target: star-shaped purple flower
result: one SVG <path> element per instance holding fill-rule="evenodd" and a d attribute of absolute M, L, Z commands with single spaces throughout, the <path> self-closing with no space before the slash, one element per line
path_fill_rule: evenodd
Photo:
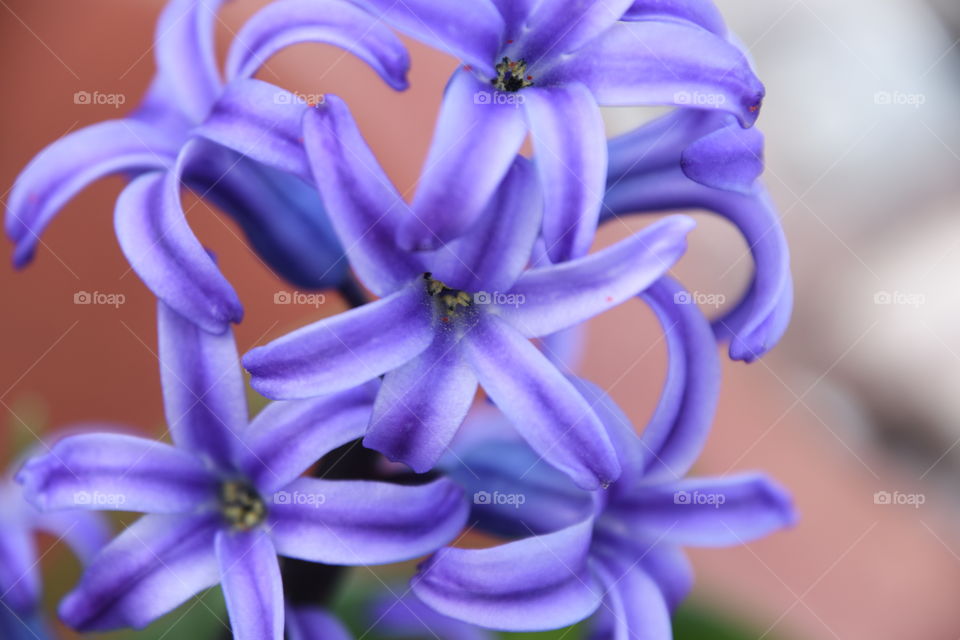
<path fill-rule="evenodd" d="M 483 530 L 517 540 L 485 549 L 442 549 L 423 565 L 412 586 L 417 596 L 440 613 L 489 628 L 517 631 L 545 630 L 569 625 L 600 611 L 595 638 L 670 640 L 670 613 L 689 592 L 693 576 L 680 546 L 722 546 L 742 544 L 794 523 L 796 517 L 789 496 L 777 485 L 758 473 L 701 479 L 685 477 L 707 437 L 718 395 L 719 364 L 709 324 L 695 306 L 675 303 L 674 296 L 685 291 L 665 278 L 645 294 L 667 332 L 671 359 L 666 385 L 654 416 L 639 439 L 628 419 L 602 391 L 585 381 L 575 380 L 574 384 L 596 409 L 615 444 L 624 472 L 606 492 L 584 492 L 543 462 L 532 450 L 508 435 L 495 418 L 480 419 L 465 430 L 463 445 L 442 465 L 474 495 L 476 524 Z"/>
<path fill-rule="evenodd" d="M 421 472 L 430 470 L 445 450 L 473 401 L 479 384 L 539 453 L 586 488 L 597 488 L 616 479 L 619 471 L 616 455 L 595 414 L 567 380 L 528 339 L 562 331 L 623 302 L 659 278 L 682 254 L 693 221 L 683 217 L 668 218 L 605 250 L 570 263 L 525 271 L 540 229 L 540 191 L 530 161 L 518 156 L 489 207 L 470 233 L 434 252 L 412 253 L 400 249 L 395 236 L 412 213 L 377 164 L 344 103 L 332 95 L 307 114 L 303 122 L 305 143 L 315 179 L 334 226 L 362 283 L 383 299 L 316 323 L 250 352 L 243 358 L 255 388 L 270 398 L 303 398 L 347 388 L 384 375 L 364 444 Z M 461 203 L 452 192 L 447 207 L 453 212 Z"/>
<path fill-rule="evenodd" d="M 368 421 L 375 383 L 306 402 L 273 403 L 248 424 L 242 376 L 232 332 L 213 336 L 161 304 L 159 309 L 161 369 L 165 407 L 174 446 L 129 435 L 89 434 L 69 437 L 56 444 L 48 455 L 30 460 L 17 475 L 28 499 L 44 511 L 72 507 L 143 512 L 147 514 L 124 531 L 94 558 L 77 587 L 62 602 L 59 615 L 70 625 L 82 631 L 144 626 L 203 589 L 222 583 L 235 638 L 258 640 L 283 638 L 284 605 L 278 556 L 337 565 L 380 564 L 415 558 L 451 541 L 465 524 L 466 508 L 461 489 L 446 478 L 415 487 L 368 481 L 333 481 L 299 476 L 322 455 L 362 435 Z"/>
<path fill-rule="evenodd" d="M 412 206 L 418 215 L 401 228 L 401 240 L 407 248 L 434 248 L 467 230 L 479 218 L 529 132 L 532 136 L 537 172 L 545 194 L 543 233 L 550 258 L 557 262 L 586 254 L 593 239 L 601 206 L 607 163 L 604 129 L 599 106 L 652 105 L 689 106 L 734 114 L 744 127 L 754 124 L 765 91 L 739 48 L 727 40 L 725 27 L 712 3 L 702 1 L 654 2 L 631 0 L 477 0 L 466 3 L 455 0 L 353 0 L 406 33 L 464 61 L 448 85 L 421 184 Z M 449 206 L 450 193 L 458 193 L 458 205 L 454 211 Z"/>

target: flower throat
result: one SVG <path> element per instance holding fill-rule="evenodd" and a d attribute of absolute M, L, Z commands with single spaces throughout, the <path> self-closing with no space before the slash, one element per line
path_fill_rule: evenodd
<path fill-rule="evenodd" d="M 491 82 L 496 90 L 506 92 L 516 92 L 522 89 L 533 85 L 533 76 L 527 74 L 527 63 L 522 59 L 513 61 L 504 56 L 501 61 L 496 65 L 497 77 Z"/>

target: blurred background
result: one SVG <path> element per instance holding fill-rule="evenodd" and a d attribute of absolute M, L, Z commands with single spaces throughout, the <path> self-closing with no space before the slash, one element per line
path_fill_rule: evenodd
<path fill-rule="evenodd" d="M 759 124 L 767 136 L 767 182 L 779 207 L 791 246 L 797 295 L 793 325 L 779 348 L 752 366 L 727 362 L 717 424 L 696 472 L 707 475 L 754 469 L 767 471 L 794 493 L 802 518 L 798 527 L 741 548 L 692 551 L 698 579 L 694 595 L 677 620 L 677 638 L 954 639 L 960 637 L 960 373 L 960 293 L 955 285 L 960 260 L 960 5 L 954 0 L 719 0 L 721 9 L 754 57 L 769 92 Z M 79 422 L 123 423 L 150 434 L 162 433 L 153 300 L 123 259 L 113 235 L 111 211 L 124 181 L 114 177 L 93 185 L 65 208 L 49 229 L 34 264 L 21 273 L 0 267 L 0 440 L 5 463 L 46 431 Z M 4 201 L 17 173 L 46 143 L 88 124 L 123 115 L 137 103 L 153 72 L 152 35 L 161 0 L 0 0 L 0 123 L 3 135 L 0 180 Z M 427 149 L 442 89 L 456 62 L 408 40 L 413 59 L 410 91 L 393 93 L 364 64 L 328 46 L 301 46 L 274 57 L 259 77 L 305 94 L 335 93 L 348 100 L 364 133 L 401 191 L 414 185 Z M 334 293 L 316 306 L 274 304 L 275 293 L 289 290 L 248 249 L 238 228 L 213 208 L 187 197 L 188 217 L 246 303 L 246 318 L 237 330 L 241 352 L 345 307 Z M 663 379 L 665 352 L 653 314 L 635 301 L 592 323 L 582 373 L 608 390 L 639 425 L 650 415 Z M 700 214 L 689 252 L 674 273 L 692 290 L 735 299 L 753 268 L 745 245 L 729 225 Z M 202 637 L 222 605 L 213 591 L 142 632 L 114 634 L 118 638 Z M 67 552 L 55 547 L 43 556 L 50 611 L 76 578 L 77 567 Z M 226 4 L 217 28 L 220 51 L 263 0 L 234 0 Z M 652 111 L 619 109 L 608 112 L 611 135 L 650 118 Z M 123 105 L 74 103 L 78 90 L 123 96 Z M 73 304 L 81 292 L 123 295 L 117 306 Z M 601 233 L 600 246 L 628 233 L 620 224 Z M 8 266 L 12 247 L 1 244 L 0 262 Z M 357 584 L 376 583 L 372 575 L 357 575 Z"/>

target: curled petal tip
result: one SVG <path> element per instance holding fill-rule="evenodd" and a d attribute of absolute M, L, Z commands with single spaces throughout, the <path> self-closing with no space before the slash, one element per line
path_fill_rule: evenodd
<path fill-rule="evenodd" d="M 32 458 L 26 461 L 17 472 L 14 480 L 22 487 L 24 499 L 38 509 L 42 511 L 47 509 L 47 503 L 40 489 L 44 484 L 50 468 L 46 458 L 42 456 Z"/>
<path fill-rule="evenodd" d="M 770 479 L 765 479 L 765 487 L 768 498 L 781 519 L 783 528 L 793 528 L 799 523 L 800 515 L 795 506 L 792 494 L 778 483 Z"/>
<path fill-rule="evenodd" d="M 27 267 L 33 260 L 35 253 L 35 245 L 28 243 L 20 243 L 18 242 L 15 247 L 12 258 L 12 265 L 14 269 L 21 270 Z"/>

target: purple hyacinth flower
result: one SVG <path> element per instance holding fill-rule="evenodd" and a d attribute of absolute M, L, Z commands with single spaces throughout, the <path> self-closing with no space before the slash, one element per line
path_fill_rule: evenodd
<path fill-rule="evenodd" d="M 30 502 L 46 511 L 69 507 L 146 512 L 95 557 L 76 588 L 61 602 L 60 615 L 68 624 L 82 631 L 144 626 L 202 590 L 221 582 L 235 637 L 259 640 L 283 638 L 284 606 L 277 555 L 335 565 L 381 564 L 415 558 L 451 541 L 465 524 L 466 508 L 461 489 L 446 478 L 415 487 L 364 481 L 334 481 L 299 476 L 322 455 L 362 435 L 367 423 L 376 383 L 304 402 L 273 403 L 249 424 L 242 375 L 232 333 L 209 334 L 159 303 L 159 342 L 164 405 L 174 445 L 126 435 L 100 434 L 78 435 L 59 441 L 47 455 L 29 461 L 17 475 Z"/>
<path fill-rule="evenodd" d="M 13 639 L 46 637 L 45 624 L 39 609 L 42 590 L 40 575 L 40 561 L 36 543 L 38 533 L 43 532 L 54 536 L 57 542 L 65 542 L 83 563 L 88 562 L 110 538 L 110 529 L 105 519 L 99 514 L 76 510 L 53 513 L 42 513 L 24 500 L 22 488 L 15 483 L 12 473 L 6 473 L 0 480 L 0 637 Z"/>
<path fill-rule="evenodd" d="M 205 140 L 191 140 L 191 131 L 205 121 L 229 84 L 247 79 L 285 43 L 242 30 L 233 41 L 228 57 L 225 86 L 216 62 L 214 27 L 221 0 L 170 0 L 159 19 L 155 44 L 157 74 L 141 107 L 127 118 L 102 122 L 67 135 L 42 151 L 18 177 L 8 203 L 5 232 L 16 243 L 15 264 L 23 266 L 31 259 L 43 231 L 59 210 L 84 187 L 103 176 L 120 173 L 133 179 L 116 202 L 115 225 L 120 245 L 135 271 L 157 297 L 210 332 L 223 332 L 228 324 L 242 319 L 242 307 L 236 293 L 188 227 L 179 196 L 185 184 L 224 209 L 242 226 L 256 250 L 276 272 L 299 286 L 319 288 L 339 284 L 346 272 L 341 249 L 331 233 L 315 190 L 298 179 Z M 308 2 L 324 8 L 323 15 L 300 27 L 315 40 L 341 46 L 371 65 L 391 87 L 401 90 L 407 87 L 405 76 L 409 62 L 405 48 L 390 30 L 345 0 L 297 0 L 279 3 L 291 10 Z M 250 145 L 269 145 L 269 124 L 266 120 L 263 132 L 251 134 Z M 301 100 L 294 105 L 306 110 Z"/>
<path fill-rule="evenodd" d="M 754 181 L 762 169 L 762 137 L 753 130 L 730 129 L 718 114 L 681 109 L 609 142 L 610 162 L 603 220 L 635 213 L 658 213 L 669 210 L 704 209 L 726 218 L 740 230 L 754 258 L 755 273 L 748 291 L 733 309 L 713 322 L 717 338 L 730 340 L 730 357 L 751 362 L 775 346 L 786 330 L 792 312 L 793 288 L 788 245 L 777 213 L 763 185 Z M 720 164 L 699 160 L 704 155 L 724 158 Z M 703 169 L 707 175 L 699 175 L 699 183 L 689 175 Z M 728 189 L 705 187 L 705 182 Z"/>
<path fill-rule="evenodd" d="M 475 426 L 446 467 L 474 496 L 476 524 L 491 533 L 519 539 L 486 549 L 443 549 L 422 565 L 412 584 L 415 594 L 440 613 L 489 628 L 508 630 L 544 630 L 573 624 L 600 610 L 595 637 L 622 640 L 639 637 L 663 640 L 671 638 L 670 613 L 689 592 L 693 573 L 680 547 L 740 545 L 795 522 L 791 500 L 777 484 L 755 473 L 718 478 L 685 478 L 704 443 L 718 396 L 719 364 L 709 324 L 695 306 L 676 303 L 673 297 L 684 290 L 665 278 L 645 295 L 668 332 L 670 364 L 666 385 L 654 418 L 639 438 L 625 415 L 597 387 L 576 380 L 577 389 L 594 405 L 616 446 L 624 472 L 607 492 L 584 492 L 550 467 L 523 443 L 496 435 L 487 439 L 482 435 L 504 431 L 485 420 Z"/>
<path fill-rule="evenodd" d="M 593 239 L 603 196 L 607 157 L 600 106 L 651 105 L 690 106 L 733 114 L 744 128 L 754 124 L 765 92 L 739 48 L 729 42 L 712 6 L 700 0 L 658 2 L 571 0 L 476 0 L 466 3 L 456 0 L 354 0 L 357 4 L 411 36 L 464 61 L 448 85 L 421 183 L 412 205 L 418 216 L 399 229 L 405 248 L 432 249 L 466 231 L 482 214 L 529 132 L 532 136 L 537 172 L 545 194 L 543 233 L 550 258 L 555 262 L 585 255 Z M 458 194 L 457 208 L 450 208 L 450 193 Z"/>
<path fill-rule="evenodd" d="M 99 515 L 77 510 L 49 513 L 39 511 L 24 500 L 22 488 L 15 483 L 11 474 L 6 474 L 0 482 L 0 586 L 0 602 L 15 615 L 27 616 L 35 612 L 39 605 L 41 593 L 40 570 L 35 538 L 39 532 L 45 532 L 66 543 L 82 562 L 86 562 L 109 540 L 110 529 L 105 519 Z"/>
<path fill-rule="evenodd" d="M 596 415 L 553 364 L 528 340 L 572 327 L 627 300 L 661 276 L 682 255 L 693 221 L 683 217 L 668 218 L 605 250 L 569 263 L 525 271 L 540 227 L 540 191 L 530 162 L 518 156 L 487 210 L 470 233 L 434 252 L 409 253 L 396 244 L 397 231 L 413 214 L 378 165 L 344 103 L 330 95 L 323 104 L 307 112 L 303 123 L 305 144 L 315 179 L 334 226 L 362 283 L 383 299 L 303 328 L 245 355 L 244 364 L 253 376 L 251 385 L 266 396 L 280 399 L 303 398 L 341 390 L 384 375 L 364 444 L 421 472 L 431 469 L 445 450 L 470 407 L 479 384 L 539 453 L 586 488 L 597 488 L 616 479 L 619 471 L 615 453 Z M 461 202 L 452 192 L 447 210 L 455 211 Z"/>

